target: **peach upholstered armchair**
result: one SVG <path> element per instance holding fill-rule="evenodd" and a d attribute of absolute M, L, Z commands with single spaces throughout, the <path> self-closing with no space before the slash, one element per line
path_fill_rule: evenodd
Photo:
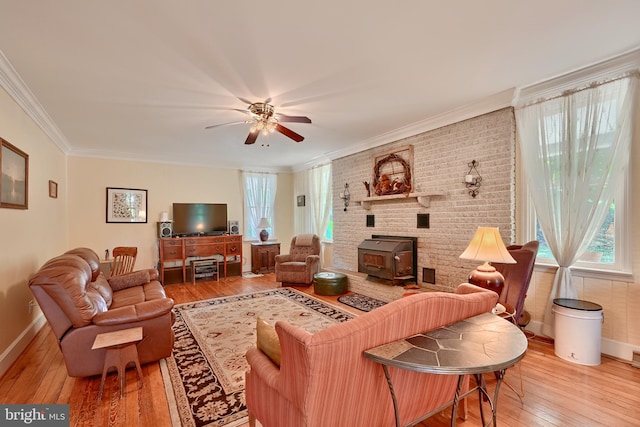
<path fill-rule="evenodd" d="M 275 260 L 275 269 L 276 281 L 281 282 L 283 286 L 292 285 L 298 285 L 309 286 L 313 281 L 313 276 L 320 271 L 320 256 L 321 246 L 319 236 L 312 234 L 303 234 L 294 237 L 291 241 L 289 254 L 276 255 Z"/>
<path fill-rule="evenodd" d="M 259 348 L 249 350 L 246 355 L 249 367 L 246 377 L 246 403 L 249 413 L 249 425 L 254 427 L 256 418 L 265 427 L 312 427 L 339 426 L 362 427 L 391 426 L 395 423 L 393 404 L 382 366 L 364 356 L 364 351 L 377 346 L 456 322 L 491 310 L 499 298 L 495 292 L 468 284 L 460 284 L 455 293 L 427 292 L 394 301 L 363 315 L 312 334 L 283 321 L 275 323 L 279 343 L 280 351 L 279 367 Z M 437 408 L 453 399 L 458 379 L 456 375 L 438 375 L 421 373 L 389 367 L 399 405 L 401 424 L 405 424 Z"/>

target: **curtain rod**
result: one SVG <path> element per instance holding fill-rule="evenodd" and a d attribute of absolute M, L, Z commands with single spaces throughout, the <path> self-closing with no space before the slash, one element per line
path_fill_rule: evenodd
<path fill-rule="evenodd" d="M 558 95 L 547 98 L 542 98 L 532 101 L 521 106 L 515 109 L 521 109 L 535 105 L 541 104 L 541 103 L 569 96 L 582 91 L 595 88 L 616 81 L 628 78 L 640 77 L 640 70 L 636 69 L 625 73 L 621 75 L 616 77 L 610 78 L 600 81 L 595 81 L 578 88 L 564 90 Z"/>

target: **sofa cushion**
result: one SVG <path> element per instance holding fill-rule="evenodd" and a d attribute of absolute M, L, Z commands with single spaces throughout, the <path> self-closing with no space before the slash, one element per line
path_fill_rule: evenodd
<path fill-rule="evenodd" d="M 100 273 L 100 261 L 97 255 L 92 249 L 86 248 L 75 248 L 64 253 L 69 254 L 76 255 L 82 258 L 89 266 L 91 270 L 92 274 L 91 281 L 95 281 Z"/>
<path fill-rule="evenodd" d="M 257 348 L 261 350 L 273 363 L 280 367 L 281 355 L 280 342 L 276 331 L 274 327 L 258 316 L 256 325 L 257 339 Z"/>
<path fill-rule="evenodd" d="M 313 245 L 313 241 L 314 235 L 312 234 L 302 234 L 295 237 L 295 245 L 298 246 L 311 246 Z"/>
<path fill-rule="evenodd" d="M 145 295 L 145 300 L 148 301 L 150 300 L 166 298 L 166 294 L 164 288 L 160 282 L 156 280 L 153 280 L 143 286 L 143 290 Z"/>
<path fill-rule="evenodd" d="M 140 286 L 136 286 L 138 287 L 133 287 L 114 292 L 113 297 L 113 301 L 110 309 L 115 309 L 121 307 L 130 305 L 134 305 L 145 301 L 145 296 L 143 288 Z"/>
<path fill-rule="evenodd" d="M 110 325 L 121 325 L 127 323 L 137 322 L 149 319 L 153 319 L 159 317 L 172 311 L 174 303 L 172 299 L 167 298 L 150 301 L 146 301 L 138 304 L 125 306 L 115 309 L 111 309 L 95 316 L 93 320 L 94 324 L 103 326 Z"/>
<path fill-rule="evenodd" d="M 152 300 L 166 298 L 166 294 L 160 282 L 156 281 L 152 281 L 141 286 L 136 286 L 113 292 L 113 302 L 109 309 L 113 309 L 129 305 L 133 305 Z"/>
<path fill-rule="evenodd" d="M 104 299 L 108 308 L 111 306 L 113 297 L 113 291 L 104 275 L 105 274 L 100 273 L 97 278 L 93 281 L 89 283 L 89 287 L 95 289 Z"/>
<path fill-rule="evenodd" d="M 300 262 L 285 262 L 280 264 L 280 268 L 282 271 L 293 272 L 305 272 L 307 265 L 304 261 Z"/>
<path fill-rule="evenodd" d="M 150 281 L 150 276 L 148 270 L 141 270 L 118 276 L 114 276 L 108 279 L 110 285 L 113 291 L 117 291 L 128 288 L 136 286 L 142 285 Z"/>

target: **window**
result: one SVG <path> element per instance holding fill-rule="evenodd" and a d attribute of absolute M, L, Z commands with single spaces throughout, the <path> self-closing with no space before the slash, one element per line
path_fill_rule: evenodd
<path fill-rule="evenodd" d="M 274 238 L 276 233 L 275 228 L 275 199 L 277 187 L 277 175 L 270 173 L 264 173 L 242 172 L 244 193 L 244 232 L 246 240 L 258 240 L 261 229 L 257 229 L 261 219 L 266 217 L 271 227 L 266 229 L 269 232 L 270 238 Z"/>
<path fill-rule="evenodd" d="M 600 226 L 596 235 L 591 241 L 587 250 L 573 266 L 580 268 L 625 273 L 629 273 L 631 269 L 629 257 L 623 254 L 629 253 L 630 240 L 627 236 L 631 217 L 624 207 L 624 203 L 614 201 L 609 208 L 609 211 L 604 221 Z M 529 196 L 529 216 L 532 220 L 529 226 L 530 232 L 526 240 L 539 240 L 540 246 L 535 263 L 557 265 L 542 231 Z M 623 189 L 617 192 L 616 201 L 625 200 L 626 191 Z"/>
<path fill-rule="evenodd" d="M 323 238 L 324 241 L 331 242 L 333 241 L 333 209 L 331 209 L 329 213 L 329 218 L 326 231 Z"/>
<path fill-rule="evenodd" d="M 580 257 L 572 266 L 626 273 L 630 271 L 629 243 L 628 235 L 630 220 L 627 189 L 630 178 L 628 163 L 631 146 L 631 129 L 635 80 L 625 77 L 565 92 L 560 96 L 532 103 L 516 111 L 523 167 L 527 176 L 528 194 L 527 199 L 532 207 L 535 202 L 537 213 L 530 208 L 528 225 L 529 237 L 540 241 L 538 262 L 554 262 L 554 253 L 567 268 L 575 255 Z"/>
<path fill-rule="evenodd" d="M 333 233 L 332 184 L 332 169 L 331 164 L 325 165 L 313 168 L 308 171 L 308 183 L 310 199 L 310 207 L 309 211 L 310 219 L 309 223 L 311 227 L 310 231 L 320 236 L 321 240 L 326 241 L 332 241 Z"/>

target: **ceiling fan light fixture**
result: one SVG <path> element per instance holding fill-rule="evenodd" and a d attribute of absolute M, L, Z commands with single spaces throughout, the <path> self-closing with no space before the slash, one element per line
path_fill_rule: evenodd
<path fill-rule="evenodd" d="M 251 119 L 241 122 L 224 123 L 224 125 L 240 123 L 244 123 L 251 124 L 249 135 L 245 141 L 246 145 L 254 144 L 260 133 L 267 135 L 271 133 L 278 132 L 291 139 L 297 142 L 302 142 L 305 138 L 282 124 L 281 126 L 280 121 L 285 122 L 311 123 L 310 118 L 303 116 L 290 116 L 282 114 L 276 115 L 274 107 L 266 102 L 253 103 L 249 105 L 247 112 L 251 115 Z M 205 127 L 208 129 L 223 125 L 214 125 Z"/>

